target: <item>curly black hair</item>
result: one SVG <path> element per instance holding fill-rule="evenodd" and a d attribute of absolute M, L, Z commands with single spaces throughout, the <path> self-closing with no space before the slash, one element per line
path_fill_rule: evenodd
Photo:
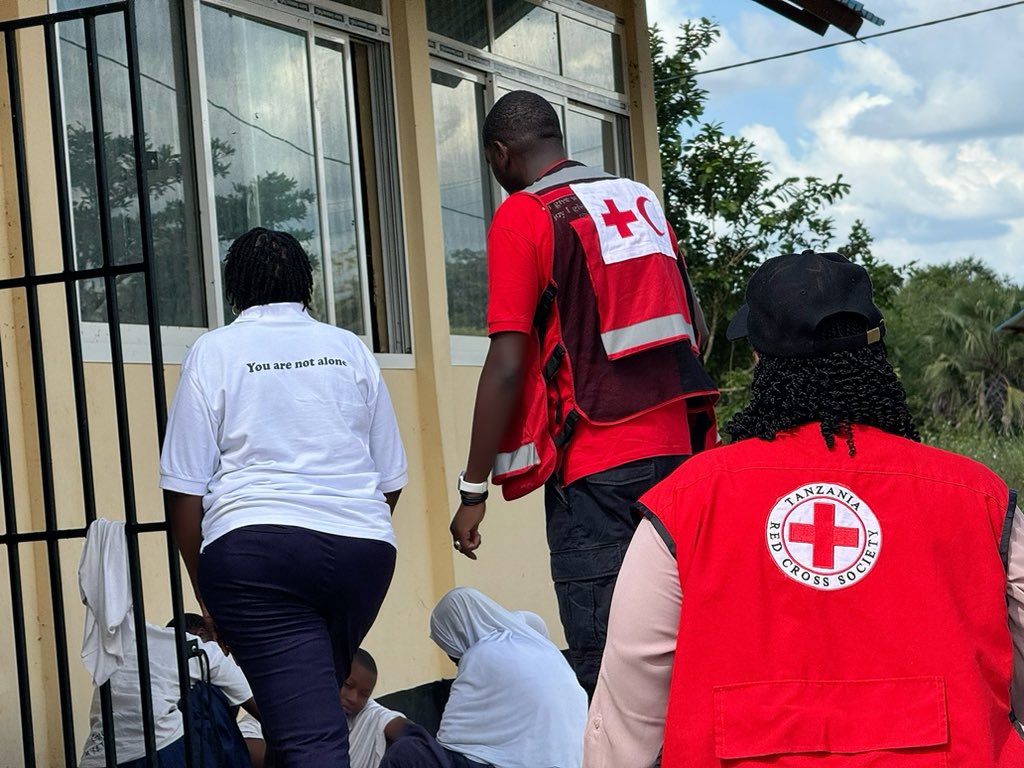
<path fill-rule="evenodd" d="M 855 454 L 852 425 L 867 425 L 917 441 L 921 439 L 907 404 L 906 393 L 890 363 L 883 343 L 879 342 L 856 350 L 833 352 L 819 357 L 789 358 L 762 355 L 755 367 L 748 405 L 734 416 L 722 429 L 734 440 L 755 437 L 771 441 L 777 433 L 806 423 L 819 422 L 822 436 L 830 449 L 837 435 L 844 438 L 851 456 Z"/>
<path fill-rule="evenodd" d="M 542 96 L 531 91 L 517 90 L 503 95 L 493 106 L 486 116 L 482 128 L 482 138 L 485 146 L 497 140 L 508 145 L 550 140 L 563 141 L 563 136 L 557 113 L 549 102 Z"/>
<path fill-rule="evenodd" d="M 233 309 L 238 312 L 253 306 L 281 302 L 300 302 L 308 309 L 312 296 L 312 266 L 306 253 L 299 242 L 290 233 L 257 227 L 239 236 L 230 246 L 224 261 L 224 274 L 225 294 Z"/>

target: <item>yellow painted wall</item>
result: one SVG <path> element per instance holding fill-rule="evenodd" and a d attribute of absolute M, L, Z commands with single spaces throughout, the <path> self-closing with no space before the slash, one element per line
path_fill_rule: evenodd
<path fill-rule="evenodd" d="M 484 543 L 475 562 L 453 551 L 447 525 L 458 501 L 453 479 L 465 463 L 479 367 L 451 364 L 425 13 L 422 0 L 390 0 L 389 7 L 415 367 L 384 370 L 409 458 L 410 478 L 394 516 L 400 555 L 392 587 L 366 643 L 380 666 L 379 694 L 454 675 L 454 666 L 427 638 L 428 617 L 435 602 L 452 585 L 475 585 L 509 608 L 534 610 L 546 620 L 556 643 L 564 644 L 548 568 L 541 493 L 507 504 L 494 488 L 482 530 Z M 41 530 L 45 524 L 25 291 L 1 291 L 0 296 L 0 344 L 5 362 L 12 470 L 19 530 Z M 85 525 L 64 288 L 56 286 L 39 289 L 39 300 L 55 483 L 54 493 L 57 524 L 68 529 Z M 20 546 L 37 759 L 40 765 L 62 764 L 54 630 L 47 549 L 43 544 Z M 661 186 L 644 6 L 629 0 L 602 0 L 597 4 L 618 14 L 626 22 L 626 58 L 635 176 L 656 187 Z M 98 515 L 124 519 L 124 492 L 110 364 L 90 363 L 84 367 Z M 60 246 L 54 211 L 53 161 L 45 83 L 27 83 L 25 116 L 33 125 L 26 146 L 32 181 L 33 233 L 39 272 L 58 269 Z M 148 365 L 125 364 L 135 497 L 140 521 L 162 520 L 152 376 Z M 76 755 L 88 730 L 87 716 L 92 687 L 79 658 L 84 613 L 78 596 L 77 567 L 83 539 L 71 538 L 57 546 L 67 627 L 65 636 L 72 686 Z M 22 257 L 5 80 L 0 100 L 0 278 L 20 273 Z M 21 765 L 18 693 L 10 621 L 0 624 L 0 766 Z M 146 617 L 163 624 L 171 613 L 166 537 L 160 532 L 140 535 Z M 0 19 L 45 12 L 45 0 L 1 0 Z M 7 550 L 0 547 L 0 616 L 11 614 Z M 42 39 L 19 35 L 23 56 L 40 62 Z M 172 397 L 179 368 L 166 365 L 167 397 Z M 186 610 L 196 608 L 189 590 L 185 589 Z"/>

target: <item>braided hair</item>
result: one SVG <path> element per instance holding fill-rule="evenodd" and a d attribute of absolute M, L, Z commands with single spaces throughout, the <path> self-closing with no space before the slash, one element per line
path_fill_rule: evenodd
<path fill-rule="evenodd" d="M 312 266 L 306 253 L 298 241 L 289 233 L 257 227 L 239 236 L 230 246 L 224 261 L 225 294 L 233 309 L 238 312 L 253 306 L 282 302 L 298 302 L 309 308 L 312 295 Z"/>
<path fill-rule="evenodd" d="M 832 352 L 818 357 L 794 358 L 761 355 L 754 370 L 749 403 L 722 428 L 734 440 L 755 437 L 771 441 L 777 433 L 806 423 L 819 422 L 822 435 L 828 447 L 832 449 L 837 435 L 844 438 L 851 456 L 855 454 L 852 425 L 867 425 L 916 441 L 921 439 L 907 404 L 905 391 L 890 363 L 883 342 L 879 342 L 856 350 Z"/>

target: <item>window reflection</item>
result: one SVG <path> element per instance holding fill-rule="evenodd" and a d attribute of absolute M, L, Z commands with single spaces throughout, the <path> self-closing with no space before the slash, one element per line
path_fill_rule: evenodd
<path fill-rule="evenodd" d="M 189 158 L 188 130 L 181 119 L 186 96 L 178 89 L 184 67 L 182 48 L 175 44 L 181 33 L 167 0 L 152 0 L 137 8 L 140 76 L 146 129 L 145 145 L 151 219 L 154 276 L 161 324 L 167 326 L 204 327 L 207 322 L 202 268 L 198 243 L 198 226 L 190 203 L 195 194 Z M 96 34 L 111 225 L 111 264 L 137 263 L 143 254 L 135 169 L 134 142 L 124 29 L 120 14 L 96 19 Z M 94 131 L 90 109 L 84 23 L 77 21 L 58 24 L 64 102 L 63 109 L 76 266 L 85 269 L 103 264 L 103 244 L 100 230 L 93 137 Z M 118 279 L 118 310 L 123 323 L 140 324 L 148 322 L 143 274 L 131 274 Z M 107 322 L 106 289 L 102 279 L 79 282 L 80 317 L 84 322 Z M 57 6 L 63 10 L 97 4 L 64 0 Z"/>
<path fill-rule="evenodd" d="M 327 221 L 330 247 L 330 263 L 336 324 L 360 335 L 365 333 L 363 322 L 363 281 L 361 273 L 349 126 L 349 99 L 346 90 L 346 63 L 342 46 L 319 40 L 316 47 L 316 80 Z"/>
<path fill-rule="evenodd" d="M 567 132 L 568 151 L 573 160 L 613 173 L 617 172 L 614 139 L 614 125 L 610 120 L 568 109 Z"/>
<path fill-rule="evenodd" d="M 427 0 L 426 5 L 428 30 L 479 49 L 489 48 L 487 13 L 485 0 Z"/>
<path fill-rule="evenodd" d="M 493 5 L 495 35 L 494 52 L 513 60 L 555 73 L 559 73 L 558 34 L 556 13 L 522 0 L 494 0 Z"/>
<path fill-rule="evenodd" d="M 563 53 L 563 74 L 574 79 L 611 91 L 622 92 L 620 40 L 618 35 L 568 17 L 563 16 L 561 20 L 562 47 Z"/>
<path fill-rule="evenodd" d="M 450 333 L 457 335 L 486 336 L 487 273 L 486 268 L 486 231 L 490 202 L 490 187 L 488 173 L 480 148 L 480 132 L 484 111 L 484 85 L 436 69 L 432 74 L 432 91 L 445 256 Z"/>
<path fill-rule="evenodd" d="M 324 319 L 324 278 L 321 266 L 320 226 L 317 208 L 316 177 L 305 36 L 204 5 L 202 12 L 204 53 L 218 232 L 222 256 L 235 238 L 254 226 L 289 231 L 307 249 L 314 266 L 314 311 Z"/>

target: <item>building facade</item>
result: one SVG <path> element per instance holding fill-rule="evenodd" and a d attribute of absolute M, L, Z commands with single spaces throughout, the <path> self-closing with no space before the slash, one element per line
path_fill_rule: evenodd
<path fill-rule="evenodd" d="M 453 667 L 426 637 L 429 612 L 440 595 L 457 583 L 477 586 L 509 607 L 535 610 L 562 640 L 548 569 L 541 497 L 490 503 L 478 562 L 455 554 L 447 527 L 458 500 L 453 483 L 466 458 L 476 382 L 486 349 L 486 227 L 503 193 L 490 177 L 479 140 L 483 115 L 502 93 L 523 87 L 543 92 L 560 114 L 571 157 L 661 186 L 645 3 L 628 0 L 223 0 L 6 0 L 0 6 L 6 80 L 0 94 L 0 200 L 6 225 L 0 232 L 0 468 L 3 513 L 0 564 L 10 588 L 0 590 L 4 652 L 0 658 L 0 764 L 73 765 L 87 731 L 91 683 L 79 659 L 84 616 L 76 573 L 87 524 L 97 516 L 127 521 L 139 615 L 163 625 L 178 601 L 195 609 L 169 546 L 157 482 L 159 443 L 183 354 L 201 332 L 232 320 L 223 296 L 220 261 L 233 238 L 255 225 L 291 231 L 314 261 L 316 316 L 356 332 L 376 355 L 391 391 L 409 458 L 411 477 L 394 517 L 400 552 L 395 581 L 366 645 L 380 663 L 380 693 L 452 675 Z"/>

